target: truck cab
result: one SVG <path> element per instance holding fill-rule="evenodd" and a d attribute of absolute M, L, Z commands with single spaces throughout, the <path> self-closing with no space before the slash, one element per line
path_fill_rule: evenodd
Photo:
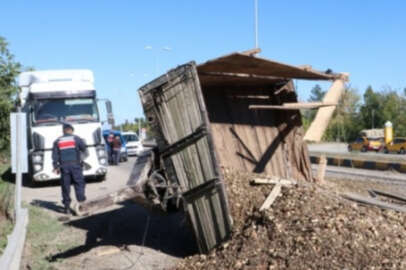
<path fill-rule="evenodd" d="M 82 156 L 84 176 L 104 178 L 107 172 L 107 158 L 101 131 L 102 124 L 99 113 L 94 82 L 93 73 L 89 70 L 52 70 L 46 71 L 22 72 L 19 77 L 19 84 L 21 88 L 20 99 L 23 110 L 27 115 L 27 125 L 30 168 L 30 176 L 33 181 L 45 181 L 59 179 L 60 175 L 54 174 L 51 155 L 54 141 L 63 134 L 62 129 L 62 123 L 69 122 L 74 128 L 74 134 L 82 138 L 87 146 L 87 152 Z"/>

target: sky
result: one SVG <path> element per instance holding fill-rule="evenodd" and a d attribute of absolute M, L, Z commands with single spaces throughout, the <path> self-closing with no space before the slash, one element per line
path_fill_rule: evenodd
<path fill-rule="evenodd" d="M 116 122 L 132 121 L 136 117 L 142 117 L 143 113 L 137 92 L 138 88 L 166 71 L 179 65 L 193 60 L 199 63 L 236 51 L 243 51 L 254 47 L 254 0 L 162 0 L 136 1 L 72 0 L 68 1 L 28 0 L 6 1 L 1 2 L 0 33 L 9 43 L 9 48 L 19 62 L 36 70 L 53 69 L 91 69 L 94 73 L 98 97 L 112 100 Z M 263 51 L 259 56 L 294 65 L 310 64 L 314 69 L 325 70 L 330 67 L 334 72 L 350 72 L 350 85 L 362 95 L 368 84 L 378 91 L 389 86 L 398 91 L 406 87 L 406 21 L 404 17 L 406 9 L 406 1 L 350 0 L 311 1 L 293 0 L 288 1 L 258 0 L 259 6 L 258 14 L 259 46 Z M 297 86 L 300 100 L 307 100 L 314 82 L 298 81 Z M 324 89 L 330 84 L 322 83 Z"/>

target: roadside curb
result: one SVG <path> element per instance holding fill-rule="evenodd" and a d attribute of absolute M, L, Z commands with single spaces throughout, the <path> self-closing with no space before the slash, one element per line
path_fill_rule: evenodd
<path fill-rule="evenodd" d="M 369 156 L 365 156 L 348 154 L 339 154 L 318 152 L 314 152 L 310 151 L 310 160 L 312 164 L 318 164 L 321 156 L 325 156 L 327 160 L 327 165 L 354 168 L 358 168 L 383 171 L 386 170 L 395 170 L 401 173 L 406 173 L 406 160 L 398 160 L 391 158 L 375 158 L 375 160 Z"/>
<path fill-rule="evenodd" d="M 16 270 L 20 269 L 21 258 L 23 253 L 25 241 L 27 230 L 28 221 L 29 221 L 28 209 L 21 209 L 19 214 L 17 217 L 17 221 L 14 227 L 12 233 L 8 237 L 8 241 L 7 246 L 3 254 L 0 258 L 0 269 L 9 270 Z"/>

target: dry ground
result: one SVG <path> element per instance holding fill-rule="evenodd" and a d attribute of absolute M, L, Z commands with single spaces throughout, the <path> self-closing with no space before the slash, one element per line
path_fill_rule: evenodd
<path fill-rule="evenodd" d="M 365 190 L 372 187 L 387 190 L 392 188 L 385 184 L 338 180 L 327 181 L 323 186 L 303 183 L 293 188 L 282 188 L 282 196 L 278 197 L 270 209 L 264 212 L 258 212 L 259 208 L 271 190 L 273 186 L 251 186 L 248 181 L 254 177 L 227 170 L 225 174 L 231 211 L 234 221 L 233 234 L 231 240 L 206 255 L 198 255 L 192 256 L 178 264 L 177 269 L 406 269 L 406 215 L 392 211 L 384 210 L 372 207 L 363 207 L 345 200 L 340 197 L 338 193 L 342 191 L 359 192 L 365 194 Z"/>
<path fill-rule="evenodd" d="M 192 233 L 186 225 L 183 216 L 179 214 L 164 216 L 159 216 L 151 214 L 139 206 L 129 203 L 116 206 L 91 216 L 80 218 L 73 218 L 66 222 L 58 221 L 64 215 L 59 212 L 63 209 L 60 200 L 60 187 L 57 182 L 35 187 L 25 184 L 23 191 L 23 198 L 30 211 L 30 220 L 22 264 L 22 269 L 64 269 L 68 270 L 77 269 L 101 270 L 106 269 L 165 269 L 174 266 L 181 258 L 196 253 L 196 248 Z M 130 158 L 129 162 L 123 163 L 118 167 L 111 167 L 106 181 L 102 182 L 89 182 L 86 188 L 86 196 L 90 198 L 115 190 L 123 186 L 127 181 L 135 160 Z M 72 190 L 72 198 L 74 198 L 73 189 Z"/>

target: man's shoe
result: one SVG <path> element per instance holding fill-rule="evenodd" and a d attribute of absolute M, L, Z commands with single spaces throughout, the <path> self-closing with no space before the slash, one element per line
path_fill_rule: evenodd
<path fill-rule="evenodd" d="M 71 211 L 70 207 L 65 207 L 64 212 L 66 215 L 72 215 L 72 211 Z"/>

